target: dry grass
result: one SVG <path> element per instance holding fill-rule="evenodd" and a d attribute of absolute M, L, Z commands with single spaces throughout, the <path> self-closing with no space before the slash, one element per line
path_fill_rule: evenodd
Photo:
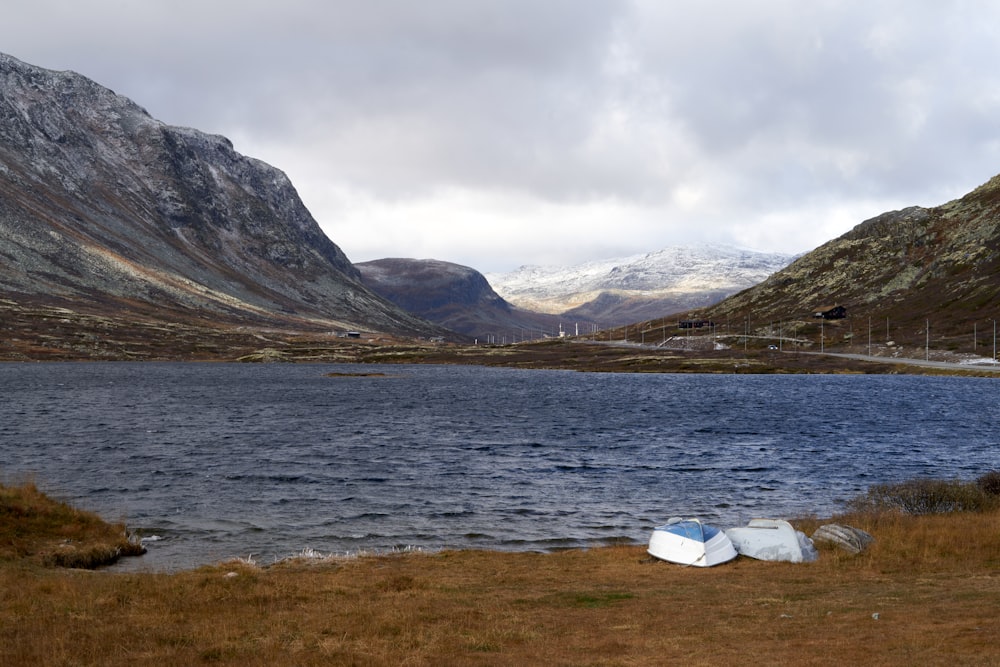
<path fill-rule="evenodd" d="M 708 570 L 648 561 L 641 547 L 618 547 L 547 554 L 468 551 L 367 557 L 351 560 L 299 560 L 261 568 L 238 562 L 173 574 L 122 574 L 46 568 L 35 558 L 0 561 L 0 665 L 197 664 L 270 665 L 661 665 L 665 664 L 798 665 L 977 665 L 1000 664 L 998 601 L 1000 596 L 1000 514 L 995 512 L 918 516 L 889 513 L 841 518 L 876 535 L 877 543 L 860 557 L 824 549 L 818 562 L 805 564 L 773 563 L 742 559 Z M 810 534 L 820 521 L 804 519 L 799 525 Z"/>

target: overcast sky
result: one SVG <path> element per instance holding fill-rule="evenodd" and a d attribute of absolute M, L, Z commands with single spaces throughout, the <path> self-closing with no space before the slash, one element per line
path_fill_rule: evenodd
<path fill-rule="evenodd" d="M 657 0 L 281 0 L 6 0 L 0 20 L 0 50 L 37 66 L 74 70 L 135 100 L 159 120 L 228 136 L 239 151 L 285 170 L 324 231 L 356 262 L 385 257 L 437 258 L 491 271 L 510 271 L 522 264 L 566 264 L 706 242 L 785 252 L 808 251 L 876 214 L 910 205 L 937 205 L 967 192 L 1000 172 L 1000 3 L 991 1 Z"/>

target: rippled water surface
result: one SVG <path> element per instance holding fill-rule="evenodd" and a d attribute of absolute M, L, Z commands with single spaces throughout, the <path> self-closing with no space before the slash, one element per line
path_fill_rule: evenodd
<path fill-rule="evenodd" d="M 606 374 L 435 366 L 274 365 L 103 363 L 99 364 L 0 364 L 0 478 L 15 482 L 30 474 L 40 488 L 112 520 L 123 520 L 149 539 L 149 554 L 122 567 L 172 569 L 251 555 L 262 563 L 310 549 L 332 553 L 412 547 L 463 547 L 528 550 L 646 541 L 650 530 L 673 515 L 696 516 L 729 526 L 754 518 L 830 513 L 873 483 L 927 476 L 970 479 L 998 466 L 998 437 L 992 423 L 1000 400 L 1000 384 L 996 380 L 897 376 L 794 376 Z M 385 377 L 327 377 L 329 373 L 385 373 Z"/>

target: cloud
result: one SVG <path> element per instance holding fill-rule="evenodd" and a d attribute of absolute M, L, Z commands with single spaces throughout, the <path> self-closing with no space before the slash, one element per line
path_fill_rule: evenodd
<path fill-rule="evenodd" d="M 468 264 L 485 271 L 644 252 L 675 244 L 717 240 L 782 251 L 807 251 L 881 211 L 913 204 L 934 205 L 966 192 L 996 173 L 1000 151 L 999 9 L 985 0 L 930 3 L 774 0 L 667 3 L 648 0 L 594 2 L 499 0 L 470 3 L 462 0 L 227 2 L 93 0 L 87 3 L 34 0 L 7 7 L 0 31 L 4 51 L 39 66 L 76 70 L 130 97 L 162 120 L 229 136 L 240 150 L 286 170 L 324 230 L 356 261 L 386 256 L 426 256 Z"/>

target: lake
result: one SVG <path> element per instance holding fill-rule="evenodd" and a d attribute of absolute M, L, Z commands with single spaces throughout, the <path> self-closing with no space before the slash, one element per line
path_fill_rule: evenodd
<path fill-rule="evenodd" d="M 335 554 L 402 549 L 477 548 L 503 550 L 543 550 L 645 542 L 651 530 L 672 516 L 696 516 L 727 528 L 755 517 L 783 518 L 834 513 L 872 484 L 924 477 L 973 479 L 1000 466 L 994 417 L 1000 401 L 1000 383 L 992 379 L 907 376 L 609 374 L 423 365 L 258 365 L 145 363 L 0 363 L 0 479 L 13 484 L 30 476 L 42 490 L 113 521 L 123 520 L 146 539 L 148 554 L 115 567 L 172 570 L 249 555 L 261 564 L 309 550 Z M 331 373 L 385 373 L 381 376 L 327 376 Z"/>

